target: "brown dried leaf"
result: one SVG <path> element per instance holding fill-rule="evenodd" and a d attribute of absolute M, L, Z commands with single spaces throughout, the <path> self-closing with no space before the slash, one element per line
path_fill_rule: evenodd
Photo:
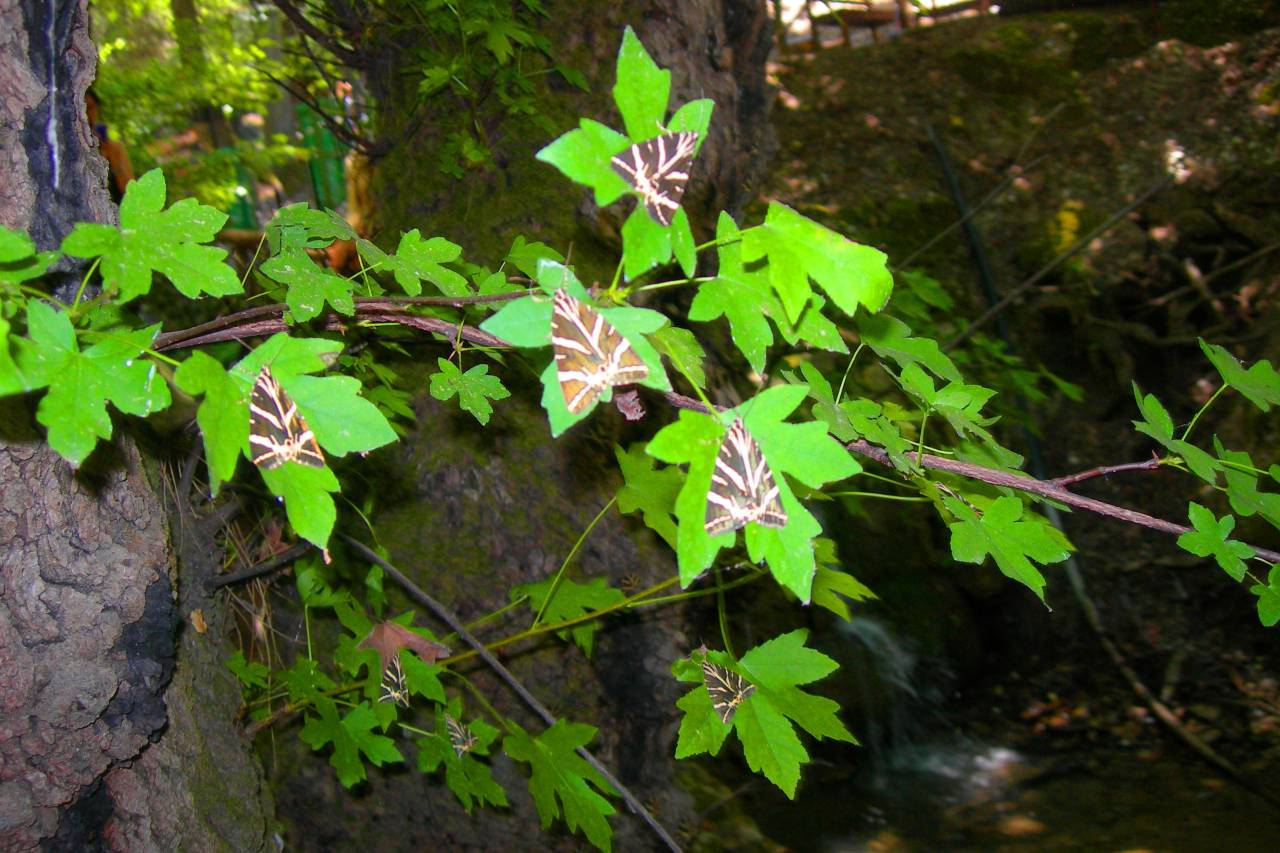
<path fill-rule="evenodd" d="M 372 648 L 378 652 L 384 673 L 401 649 L 408 649 L 412 651 L 425 662 L 431 664 L 450 654 L 450 648 L 427 639 L 398 623 L 387 620 L 375 624 L 368 635 L 358 645 L 362 648 Z"/>

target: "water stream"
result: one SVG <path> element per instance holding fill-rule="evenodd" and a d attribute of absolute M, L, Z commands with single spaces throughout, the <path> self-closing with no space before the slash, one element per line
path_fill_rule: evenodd
<path fill-rule="evenodd" d="M 763 791 L 748 797 L 765 834 L 793 850 L 820 853 L 898 853 L 902 851 L 940 851 L 1018 853 L 1033 851 L 1261 851 L 1278 849 L 1280 814 L 1239 786 L 1225 781 L 1173 742 L 1146 752 L 1101 742 L 1075 751 L 1056 749 L 1037 756 L 969 736 L 948 723 L 944 701 L 951 678 L 946 671 L 918 657 L 911 643 L 873 619 L 861 618 L 842 628 L 857 653 L 841 664 L 858 685 L 863 713 L 848 722 L 862 743 L 853 768 L 812 767 L 795 803 Z"/>

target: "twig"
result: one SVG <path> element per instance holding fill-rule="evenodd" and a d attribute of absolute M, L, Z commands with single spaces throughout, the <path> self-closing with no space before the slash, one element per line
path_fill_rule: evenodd
<path fill-rule="evenodd" d="M 981 466 L 927 454 L 906 453 L 907 458 L 914 458 L 918 464 L 925 468 L 944 471 L 994 485 L 1006 487 L 1041 496 L 1064 504 L 1174 535 L 1190 532 L 1191 528 L 1136 511 L 1072 493 L 1050 481 L 1041 481 L 1025 475 L 1016 475 Z M 891 462 L 887 452 L 861 439 L 845 445 L 849 450 L 887 465 Z M 1280 553 L 1254 546 L 1255 556 L 1272 563 L 1280 562 Z"/>
<path fill-rule="evenodd" d="M 952 340 L 942 348 L 944 352 L 949 352 L 968 338 L 1018 300 L 1050 272 L 1089 244 L 1099 236 L 1108 231 L 1124 217 L 1174 182 L 1173 176 L 1165 176 L 1132 202 L 1119 209 L 1104 222 L 1084 236 L 1015 288 L 971 323 Z"/>
<path fill-rule="evenodd" d="M 312 545 L 299 543 L 272 557 L 238 572 L 223 575 L 210 579 L 206 584 L 207 589 L 211 591 L 229 585 L 252 579 L 272 572 L 284 566 L 293 562 L 305 554 L 312 550 Z"/>
<path fill-rule="evenodd" d="M 1053 484 L 1064 488 L 1069 485 L 1099 476 L 1105 476 L 1115 473 L 1139 470 L 1157 470 L 1160 464 L 1159 458 L 1154 453 L 1151 459 L 1138 462 L 1096 467 L 1082 472 L 1053 479 L 1048 481 Z"/>
<path fill-rule="evenodd" d="M 367 559 L 377 565 L 404 590 L 409 597 L 428 609 L 462 639 L 548 726 L 554 725 L 558 720 L 502 663 L 497 660 L 454 614 L 411 581 L 393 565 L 381 557 L 361 542 L 345 534 L 338 535 Z M 578 747 L 575 751 L 612 785 L 635 814 L 641 818 L 670 851 L 680 851 L 679 845 L 656 820 L 630 790 L 619 781 L 606 766 L 584 747 Z"/>
<path fill-rule="evenodd" d="M 186 341 L 214 332 L 243 325 L 249 321 L 283 314 L 287 306 L 280 303 L 258 306 L 222 316 L 190 328 L 161 334 L 156 337 L 153 348 L 160 352 L 193 346 Z M 508 301 L 527 295 L 527 291 L 516 291 L 511 293 L 457 297 L 362 297 L 354 300 L 356 305 L 389 311 L 398 310 L 403 306 L 422 305 L 452 307 Z M 243 338 L 248 335 L 236 335 Z"/>

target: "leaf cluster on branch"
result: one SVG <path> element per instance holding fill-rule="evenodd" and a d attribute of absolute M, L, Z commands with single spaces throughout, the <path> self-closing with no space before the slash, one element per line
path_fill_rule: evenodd
<path fill-rule="evenodd" d="M 682 208 L 663 221 L 664 164 L 647 183 L 617 162 L 661 150 L 654 138 L 705 138 L 714 110 L 709 100 L 684 104 L 668 117 L 670 79 L 627 29 L 619 56 L 615 97 L 626 133 L 587 119 L 543 149 L 539 157 L 592 190 L 601 205 L 636 195 L 615 277 L 607 286 L 587 289 L 553 247 L 518 238 L 497 269 L 469 262 L 458 245 L 411 230 L 391 252 L 358 237 L 332 212 L 285 207 L 268 226 L 260 282 L 272 304 L 246 308 L 185 330 L 132 323 L 127 308 L 163 277 L 185 298 L 238 296 L 245 290 L 211 242 L 226 216 L 188 199 L 166 208 L 164 179 L 155 171 L 129 186 L 118 226 L 80 225 L 55 252 L 38 252 L 25 236 L 0 229 L 0 394 L 36 393 L 49 445 L 76 466 L 114 432 L 108 403 L 122 414 L 146 418 L 185 395 L 194 401 L 211 492 L 251 471 L 282 504 L 293 532 L 323 553 L 295 566 L 303 613 L 333 610 L 344 631 L 330 657 L 308 649 L 283 670 L 237 656 L 228 663 L 243 685 L 255 731 L 291 715 L 303 714 L 302 740 L 328 757 L 344 786 L 366 779 L 367 766 L 404 762 L 405 736 L 414 737 L 420 771 L 440 774 L 466 810 L 508 802 L 486 760 L 496 748 L 529 767 L 529 788 L 544 826 L 559 818 L 602 850 L 610 848 L 614 793 L 642 808 L 587 750 L 596 729 L 552 716 L 487 650 L 552 633 L 590 657 L 600 622 L 613 613 L 714 594 L 720 611 L 724 650 L 699 649 L 670 664 L 674 678 L 689 684 L 675 755 L 717 754 L 734 733 L 750 766 L 792 797 L 810 755 L 800 736 L 853 743 L 834 703 L 803 688 L 831 675 L 836 662 L 806 646 L 806 631 L 790 632 L 733 655 L 725 592 L 770 576 L 788 596 L 850 618 L 850 604 L 873 594 L 845 569 L 810 505 L 821 500 L 915 499 L 932 505 L 950 532 L 952 556 L 960 562 L 992 562 L 1044 599 L 1043 566 L 1066 559 L 1072 545 L 1034 506 L 1039 501 L 1096 512 L 1173 533 L 1190 553 L 1213 559 L 1236 582 L 1250 581 L 1263 624 L 1280 622 L 1280 555 L 1231 539 L 1237 517 L 1256 517 L 1280 527 L 1280 467 L 1212 439 L 1210 450 L 1190 440 L 1206 409 L 1231 388 L 1265 412 L 1280 401 L 1280 377 L 1266 360 L 1244 368 L 1222 347 L 1202 344 L 1223 384 L 1181 431 L 1163 403 L 1135 387 L 1138 431 L 1153 439 L 1162 457 L 1109 470 L 1179 469 L 1220 496 L 1214 508 L 1188 503 L 1189 527 L 1073 494 L 1067 486 L 1091 474 L 1042 483 L 1019 472 L 1020 456 L 999 443 L 989 406 L 995 390 L 970 383 L 938 344 L 884 311 L 896 283 L 883 256 L 776 202 L 754 227 L 721 215 L 713 240 L 698 245 Z M 509 392 L 504 381 L 516 349 L 540 378 L 551 437 L 563 434 L 614 398 L 616 386 L 633 386 L 678 411 L 649 440 L 616 450 L 623 486 L 608 507 L 636 515 L 677 554 L 678 575 L 641 591 L 565 575 L 577 546 L 551 577 L 511 589 L 509 608 L 533 612 L 528 629 L 484 643 L 378 554 L 342 534 L 336 495 L 362 455 L 394 442 L 412 413 L 392 371 L 371 354 L 370 340 L 392 346 L 427 334 L 442 347 L 428 392 L 456 403 L 483 427 Z M 729 409 L 711 404 L 698 333 L 660 312 L 633 304 L 651 291 L 676 286 L 695 292 L 684 323 L 726 323 L 744 365 L 761 375 L 759 394 Z M 547 726 L 536 734 L 505 716 L 453 665 L 474 654 L 496 669 Z M 101 277 L 101 295 L 57 305 L 39 285 L 59 254 L 93 260 L 84 278 Z M 385 620 L 384 578 L 391 577 L 453 632 L 440 638 L 414 625 L 414 611 Z M 319 267 L 308 253 L 337 239 L 355 239 L 364 267 L 350 278 Z M 925 279 L 899 275 L 908 316 L 940 302 Z M 277 434 L 317 449 L 307 457 L 255 452 L 250 440 Z M 256 395 L 266 386 L 276 395 L 278 423 L 267 431 Z M 856 476 L 884 490 L 850 492 L 836 486 Z M 433 729 L 418 727 L 414 704 L 430 708 Z M 469 647 L 452 653 L 435 641 L 454 637 Z M 727 565 L 748 569 L 726 582 Z M 221 343 L 252 344 L 246 355 Z M 865 470 L 870 459 L 892 476 Z"/>

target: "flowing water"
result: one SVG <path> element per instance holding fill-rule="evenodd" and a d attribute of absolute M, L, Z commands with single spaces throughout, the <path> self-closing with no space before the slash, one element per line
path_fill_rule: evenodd
<path fill-rule="evenodd" d="M 1280 812 L 1236 784 L 1224 780 L 1171 741 L 1156 755 L 1102 744 L 1072 753 L 1035 756 L 968 736 L 948 726 L 942 705 L 948 674 L 923 664 L 909 643 L 875 620 L 858 619 L 844 628 L 859 653 L 850 668 L 862 695 L 863 718 L 848 721 L 862 743 L 853 770 L 811 766 L 795 803 L 758 787 L 748 798 L 765 834 L 793 850 L 820 853 L 896 853 L 900 851 L 940 851 L 1016 853 L 1035 851 L 1146 851 L 1247 853 L 1280 849 Z"/>

